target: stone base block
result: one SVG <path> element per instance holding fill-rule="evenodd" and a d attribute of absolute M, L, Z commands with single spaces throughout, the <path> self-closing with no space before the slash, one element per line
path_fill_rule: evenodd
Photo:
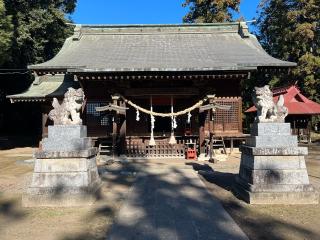
<path fill-rule="evenodd" d="M 83 138 L 87 137 L 87 127 L 83 125 L 55 125 L 53 126 L 48 126 L 48 138 L 51 139 L 65 139 L 69 140 L 72 139 Z"/>
<path fill-rule="evenodd" d="M 96 200 L 101 183 L 96 164 L 95 149 L 89 149 L 86 151 L 72 152 L 68 153 L 64 152 L 54 152 L 40 151 L 35 155 L 43 157 L 35 159 L 35 165 L 33 174 L 31 184 L 26 193 L 22 199 L 23 206 L 28 207 L 63 207 L 89 205 Z"/>
<path fill-rule="evenodd" d="M 243 154 L 257 156 L 303 156 L 308 155 L 308 148 L 306 147 L 253 147 L 245 145 L 241 145 L 239 149 Z"/>
<path fill-rule="evenodd" d="M 297 136 L 291 135 L 290 127 L 290 123 L 273 123 L 254 123 L 251 130 L 251 136 L 246 139 L 246 145 L 241 146 L 241 163 L 238 177 L 236 179 L 236 184 L 234 188 L 234 193 L 240 198 L 251 204 L 317 204 L 319 200 L 319 195 L 310 183 L 304 157 L 308 152 L 307 148 L 298 147 Z"/>
<path fill-rule="evenodd" d="M 297 136 L 289 135 L 267 135 L 265 136 L 251 136 L 246 138 L 246 145 L 254 147 L 267 147 L 271 148 L 286 147 L 298 147 Z"/>
<path fill-rule="evenodd" d="M 287 136 L 291 135 L 291 130 L 290 123 L 255 123 L 252 125 L 251 132 L 251 136 Z"/>
<path fill-rule="evenodd" d="M 98 183 L 93 184 L 89 187 L 84 188 L 65 188 L 62 186 L 58 186 L 50 188 L 42 188 L 30 187 L 27 191 L 22 197 L 22 206 L 25 207 L 67 207 L 88 206 L 92 205 L 100 196 L 100 190 L 101 182 L 96 182 Z"/>
<path fill-rule="evenodd" d="M 42 140 L 42 146 L 43 150 L 48 151 L 63 151 L 67 152 L 72 151 L 79 151 L 84 150 L 90 148 L 92 148 L 93 144 L 91 138 L 87 137 L 86 138 L 82 138 L 68 139 L 54 139 L 46 138 Z"/>
<path fill-rule="evenodd" d="M 44 138 L 42 141 L 42 150 L 47 151 L 66 151 L 64 152 L 73 151 L 79 151 L 86 150 L 92 147 L 92 142 L 91 138 L 87 137 L 87 130 L 86 126 L 80 125 L 56 125 L 48 127 L 48 138 Z"/>
<path fill-rule="evenodd" d="M 306 186 L 302 186 L 300 190 L 296 189 L 296 191 L 289 190 L 288 192 L 283 190 L 287 188 L 282 186 L 281 189 L 270 191 L 270 188 L 262 189 L 259 186 L 259 191 L 250 191 L 240 183 L 237 181 L 233 189 L 234 194 L 241 199 L 250 204 L 285 204 L 289 205 L 300 204 L 319 204 L 319 193 L 315 191 L 311 185 Z"/>

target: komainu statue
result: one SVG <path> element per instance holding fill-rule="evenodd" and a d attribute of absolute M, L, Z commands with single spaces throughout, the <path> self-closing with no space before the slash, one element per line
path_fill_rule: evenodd
<path fill-rule="evenodd" d="M 80 117 L 80 111 L 84 102 L 84 93 L 82 89 L 80 88 L 76 90 L 76 89 L 70 87 L 66 93 L 64 95 L 64 99 L 61 105 L 55 97 L 53 101 L 52 105 L 54 109 L 50 111 L 49 116 L 50 119 L 54 121 L 54 125 L 81 125 L 82 121 Z"/>
<path fill-rule="evenodd" d="M 255 120 L 257 122 L 284 122 L 285 117 L 288 115 L 288 110 L 284 105 L 284 99 L 283 95 L 280 95 L 278 102 L 275 104 L 273 100 L 273 94 L 269 87 L 269 85 L 265 85 L 265 86 L 260 88 L 256 86 L 253 95 L 253 100 L 254 104 L 257 109 L 257 116 Z"/>

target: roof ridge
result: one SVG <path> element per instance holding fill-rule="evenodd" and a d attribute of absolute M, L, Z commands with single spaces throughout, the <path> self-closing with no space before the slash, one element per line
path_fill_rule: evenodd
<path fill-rule="evenodd" d="M 143 28 L 152 27 L 191 27 L 210 26 L 220 26 L 239 25 L 240 23 L 245 24 L 247 23 L 245 22 L 237 21 L 239 22 L 231 22 L 211 23 L 186 23 L 166 24 L 76 24 L 74 25 L 80 27 L 97 28 L 101 28 L 105 27 L 116 28 L 132 27 L 134 28 L 139 27 Z"/>
<path fill-rule="evenodd" d="M 80 40 L 83 35 L 104 34 L 146 34 L 182 34 L 186 33 L 189 34 L 194 33 L 198 34 L 205 33 L 235 33 L 239 34 L 243 38 L 249 38 L 250 36 L 249 30 L 246 22 L 226 22 L 222 23 L 192 23 L 170 24 L 118 24 L 120 25 L 112 24 L 107 25 L 101 24 L 76 24 L 74 30 L 74 34 L 72 38 L 74 41 Z"/>

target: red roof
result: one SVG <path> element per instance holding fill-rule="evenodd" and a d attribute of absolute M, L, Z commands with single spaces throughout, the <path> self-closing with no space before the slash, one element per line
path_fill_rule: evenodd
<path fill-rule="evenodd" d="M 278 88 L 273 90 L 273 99 L 275 103 L 278 101 L 280 95 L 284 95 L 284 104 L 288 109 L 289 114 L 302 114 L 313 115 L 320 114 L 320 104 L 317 103 L 311 100 L 310 100 L 300 93 L 300 91 L 297 86 L 293 85 L 288 87 Z M 253 106 L 244 112 L 255 112 L 257 107 Z"/>

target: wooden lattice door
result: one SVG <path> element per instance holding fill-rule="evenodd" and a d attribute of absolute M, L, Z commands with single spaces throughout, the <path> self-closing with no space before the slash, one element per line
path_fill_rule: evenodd
<path fill-rule="evenodd" d="M 218 104 L 231 106 L 230 110 L 215 109 L 217 110 L 211 114 L 208 114 L 210 130 L 211 134 L 212 133 L 216 135 L 242 134 L 242 97 L 222 97 L 220 98 L 215 98 L 214 101 Z"/>

